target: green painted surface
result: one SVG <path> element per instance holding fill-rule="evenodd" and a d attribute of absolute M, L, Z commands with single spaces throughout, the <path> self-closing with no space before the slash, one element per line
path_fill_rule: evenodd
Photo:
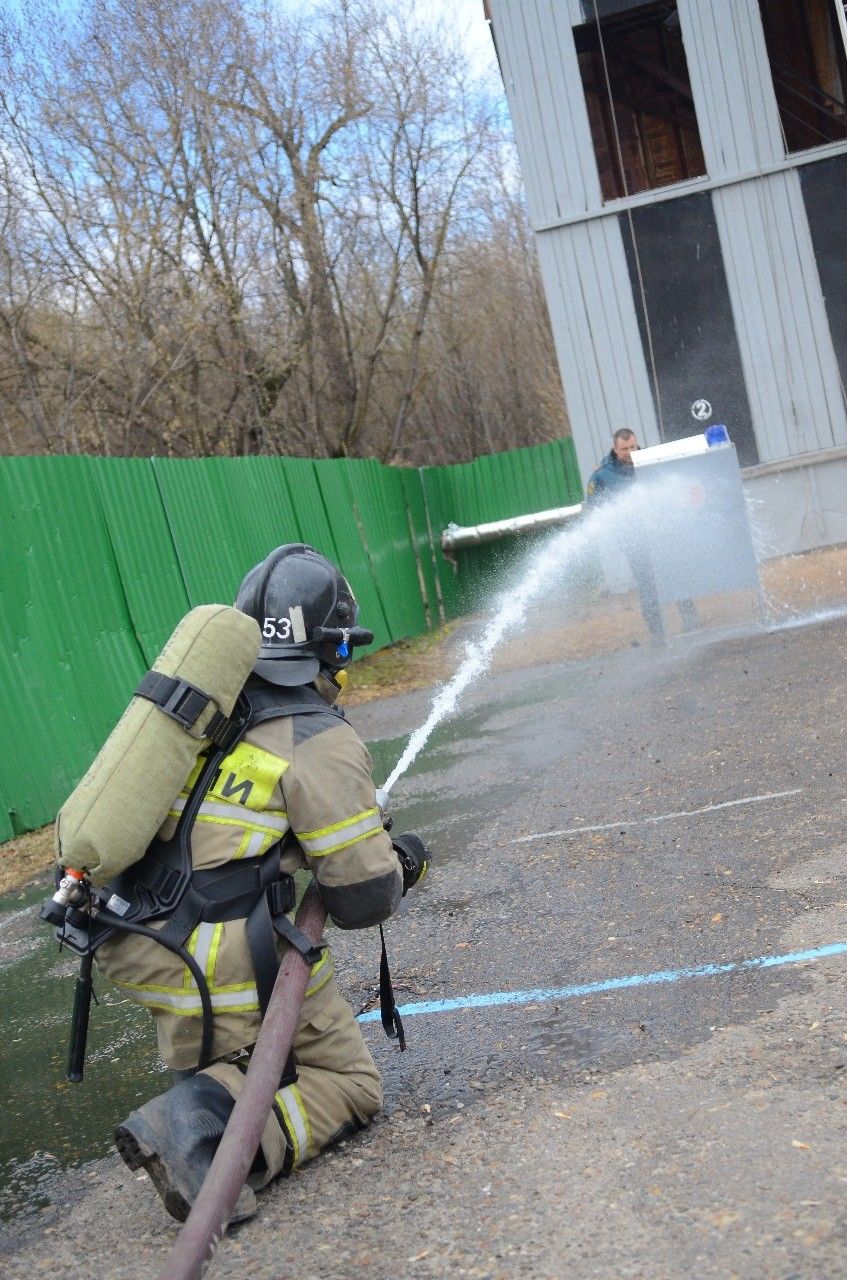
<path fill-rule="evenodd" d="M 410 533 L 409 522 L 400 469 L 380 466 L 377 462 L 366 462 L 355 468 L 350 464 L 347 474 L 353 489 L 353 501 L 368 550 L 374 579 L 379 591 L 385 616 L 393 641 L 418 635 L 428 629 L 413 538 Z"/>
<path fill-rule="evenodd" d="M 360 605 L 360 623 L 374 632 L 375 638 L 372 646 L 359 652 L 369 652 L 390 644 L 394 640 L 384 609 L 379 586 L 374 573 L 369 544 L 365 541 L 364 530 L 354 495 L 355 491 L 349 472 L 367 464 L 358 460 L 326 460 L 316 467 L 318 483 L 332 528 L 337 549 L 337 562 L 352 586 Z"/>
<path fill-rule="evenodd" d="M 90 464 L 132 625 L 146 665 L 152 664 L 177 623 L 190 606 L 155 476 L 148 459 L 91 458 Z"/>
<path fill-rule="evenodd" d="M 9 811 L 10 807 L 7 803 L 1 791 L 0 793 L 0 843 L 9 840 L 15 835 Z"/>
<path fill-rule="evenodd" d="M 0 841 L 50 821 L 84 772 L 179 619 L 196 603 L 231 602 L 246 571 L 284 541 L 306 541 L 340 565 L 360 600 L 362 624 L 375 631 L 374 650 L 486 605 L 511 565 L 531 544 L 522 537 L 460 551 L 454 565 L 441 552 L 440 536 L 447 523 L 474 524 L 579 501 L 581 493 L 572 443 L 568 440 L 481 458 L 457 466 L 414 469 L 385 467 L 375 461 L 262 458 L 177 460 L 68 457 L 0 458 L 0 679 L 3 689 L 4 733 L 0 751 Z"/>
<path fill-rule="evenodd" d="M 300 540 L 300 531 L 284 468 L 278 464 L 284 460 L 259 458 L 221 459 L 195 460 L 153 459 L 152 464 L 187 592 L 190 607 L 211 602 L 230 604 L 245 573 L 279 544 Z"/>
<path fill-rule="evenodd" d="M 92 459 L 74 457 L 59 459 L 5 458 L 0 469 L 0 521 L 2 525 L 3 568 L 0 577 L 0 685 L 3 689 L 4 731 L 0 748 L 0 786 L 15 833 L 48 823 L 102 744 L 146 665 L 133 629 L 108 530 L 99 500 Z"/>
<path fill-rule="evenodd" d="M 431 537 L 421 479 L 419 472 L 399 467 L 396 472 L 400 480 L 410 536 L 416 562 L 426 625 L 431 629 L 441 624 L 444 619 L 434 546 Z"/>

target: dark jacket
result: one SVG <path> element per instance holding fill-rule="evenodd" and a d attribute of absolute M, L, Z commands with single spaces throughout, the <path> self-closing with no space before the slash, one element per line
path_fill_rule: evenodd
<path fill-rule="evenodd" d="M 586 492 L 588 506 L 593 506 L 634 481 L 635 476 L 634 467 L 630 464 L 621 463 L 612 449 L 589 479 Z"/>

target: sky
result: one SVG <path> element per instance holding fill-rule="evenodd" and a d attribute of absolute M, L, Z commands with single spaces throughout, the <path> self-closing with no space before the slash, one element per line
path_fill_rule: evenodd
<path fill-rule="evenodd" d="M 431 17 L 434 22 L 441 21 L 458 35 L 466 50 L 473 70 L 480 75 L 491 74 L 494 79 L 494 84 L 502 90 L 502 82 L 489 26 L 484 15 L 483 0 L 414 0 L 415 7 L 424 18 Z M 0 0 L 0 13 L 5 10 L 14 14 L 25 12 L 29 0 Z M 316 0 L 277 0 L 280 4 L 294 9 L 314 3 Z M 72 12 L 78 0 L 57 0 L 60 5 Z"/>
<path fill-rule="evenodd" d="M 498 71 L 496 58 L 489 28 L 484 16 L 483 0 L 418 0 L 416 5 L 423 14 L 430 12 L 435 19 L 439 17 L 459 33 L 476 70 L 480 72 L 488 70 Z"/>
<path fill-rule="evenodd" d="M 422 14 L 431 13 L 434 18 L 440 17 L 460 33 L 475 67 L 480 71 L 497 67 L 490 34 L 483 10 L 483 0 L 416 0 L 416 6 Z M 14 13 L 25 11 L 27 0 L 0 0 L 0 11 L 6 9 Z M 310 0 L 283 0 L 294 7 L 297 3 L 308 3 Z M 73 9 L 75 0 L 61 0 L 68 9 Z"/>

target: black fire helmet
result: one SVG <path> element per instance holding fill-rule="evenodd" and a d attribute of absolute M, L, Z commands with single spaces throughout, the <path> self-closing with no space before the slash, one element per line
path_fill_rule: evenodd
<path fill-rule="evenodd" d="M 256 619 L 262 634 L 262 642 L 254 672 L 268 681 L 281 686 L 297 686 L 312 682 L 322 668 L 336 671 L 349 664 L 353 645 L 371 643 L 373 634 L 357 626 L 358 605 L 349 583 L 337 568 L 314 548 L 305 544 L 286 544 L 277 548 L 246 574 L 238 590 L 235 608 Z"/>

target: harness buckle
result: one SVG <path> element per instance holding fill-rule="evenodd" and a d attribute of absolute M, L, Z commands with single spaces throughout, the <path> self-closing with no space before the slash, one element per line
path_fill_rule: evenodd
<path fill-rule="evenodd" d="M 202 689 L 188 681 L 150 670 L 142 679 L 135 691 L 135 695 L 151 701 L 165 714 L 176 721 L 195 738 L 202 739 L 207 733 L 192 733 L 200 717 L 210 705 L 217 706 L 213 698 Z M 217 714 L 211 718 L 219 732 L 221 726 L 217 718 L 223 715 L 217 707 Z"/>
<path fill-rule="evenodd" d="M 183 878 L 179 870 L 158 864 L 155 869 L 155 878 L 152 886 L 160 898 L 169 903 L 173 900 L 181 886 Z"/>
<path fill-rule="evenodd" d="M 266 891 L 269 910 L 272 918 L 286 914 L 294 909 L 296 901 L 296 891 L 293 877 L 284 873 L 280 878 L 269 885 Z"/>
<path fill-rule="evenodd" d="M 180 686 L 173 692 L 161 709 L 179 723 L 195 738 L 206 737 L 205 733 L 194 732 L 200 717 L 213 702 L 212 698 L 202 690 L 186 682 L 180 682 Z"/>

